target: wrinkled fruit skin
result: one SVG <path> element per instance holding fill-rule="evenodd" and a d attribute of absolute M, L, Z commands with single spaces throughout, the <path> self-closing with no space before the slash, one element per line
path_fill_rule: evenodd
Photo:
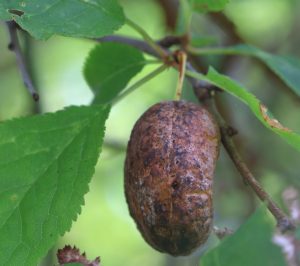
<path fill-rule="evenodd" d="M 207 240 L 211 227 L 213 214 L 212 201 L 212 189 L 214 169 L 219 152 L 220 137 L 218 128 L 211 115 L 207 110 L 195 104 L 182 101 L 167 101 L 156 104 L 147 110 L 136 123 L 132 131 L 128 145 L 125 166 L 125 193 L 130 212 L 145 240 L 155 249 L 176 256 L 189 254 Z"/>

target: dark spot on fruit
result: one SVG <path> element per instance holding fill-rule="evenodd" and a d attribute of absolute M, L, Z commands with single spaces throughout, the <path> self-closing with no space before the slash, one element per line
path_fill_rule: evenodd
<path fill-rule="evenodd" d="M 187 154 L 187 150 L 186 152 L 183 148 L 178 148 L 176 149 L 175 150 L 175 156 L 179 157 L 184 155 Z"/>
<path fill-rule="evenodd" d="M 153 150 L 151 151 L 145 156 L 144 161 L 144 165 L 145 167 L 149 165 L 154 158 L 155 158 L 156 152 L 157 151 Z"/>
<path fill-rule="evenodd" d="M 166 208 L 164 205 L 164 204 L 161 203 L 156 201 L 154 204 L 154 209 L 156 213 L 156 214 L 160 214 L 164 212 L 165 212 Z"/>
<path fill-rule="evenodd" d="M 179 188 L 179 183 L 177 181 L 173 181 L 171 185 L 174 190 L 180 189 Z"/>
<path fill-rule="evenodd" d="M 166 152 L 167 154 L 168 148 L 168 142 L 165 142 L 164 145 L 163 149 L 165 154 Z"/>
<path fill-rule="evenodd" d="M 182 178 L 183 183 L 187 186 L 190 186 L 192 183 L 193 179 L 194 178 L 190 176 L 186 176 Z"/>

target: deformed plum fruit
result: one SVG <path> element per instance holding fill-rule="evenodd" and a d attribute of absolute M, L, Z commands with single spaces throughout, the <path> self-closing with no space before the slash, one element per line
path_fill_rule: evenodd
<path fill-rule="evenodd" d="M 125 193 L 130 213 L 145 240 L 154 248 L 159 251 L 168 253 L 174 256 L 187 255 L 206 241 L 209 235 L 212 223 L 213 214 L 212 193 L 213 176 L 217 158 L 219 153 L 220 139 L 219 129 L 212 116 L 206 109 L 195 104 L 183 101 L 166 101 L 154 105 L 145 112 L 136 123 L 132 131 L 128 145 L 125 166 Z"/>

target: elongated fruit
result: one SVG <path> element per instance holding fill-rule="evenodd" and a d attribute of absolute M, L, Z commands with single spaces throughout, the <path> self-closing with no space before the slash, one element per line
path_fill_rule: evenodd
<path fill-rule="evenodd" d="M 212 195 L 212 187 L 214 170 L 219 151 L 220 136 L 218 128 L 211 115 L 206 109 L 192 103 L 181 101 L 167 101 L 156 104 L 150 108 L 142 115 L 133 128 L 127 150 L 127 155 L 125 165 L 125 193 L 130 212 L 145 240 L 155 249 L 176 256 L 189 254 L 208 239 L 213 216 Z"/>

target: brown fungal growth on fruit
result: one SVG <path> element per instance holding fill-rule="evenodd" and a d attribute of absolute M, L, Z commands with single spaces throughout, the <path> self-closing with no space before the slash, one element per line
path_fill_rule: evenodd
<path fill-rule="evenodd" d="M 214 170 L 219 151 L 219 145 L 220 139 L 219 130 L 210 113 L 204 108 L 194 104 L 182 101 L 167 101 L 156 104 L 150 108 L 142 115 L 133 128 L 127 150 L 127 155 L 125 163 L 125 193 L 130 212 L 145 240 L 156 249 L 176 256 L 189 254 L 207 240 L 211 228 L 213 212 L 212 203 L 212 187 Z"/>

